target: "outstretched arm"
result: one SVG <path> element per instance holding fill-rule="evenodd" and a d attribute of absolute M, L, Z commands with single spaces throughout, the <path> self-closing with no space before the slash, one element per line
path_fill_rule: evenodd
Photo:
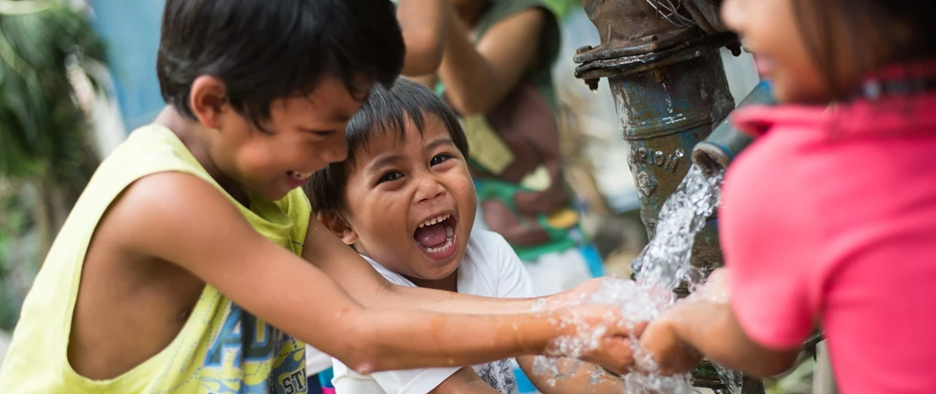
<path fill-rule="evenodd" d="M 626 335 L 626 331 L 609 309 L 581 308 L 536 314 L 494 315 L 467 315 L 434 313 L 414 310 L 376 310 L 363 307 L 322 271 L 257 233 L 224 195 L 210 184 L 192 175 L 180 173 L 161 173 L 142 178 L 129 188 L 111 208 L 109 218 L 127 231 L 123 247 L 131 253 L 173 263 L 185 269 L 258 317 L 323 351 L 338 358 L 359 372 L 439 366 L 468 365 L 521 355 L 547 352 L 552 339 L 564 335 L 583 335 L 573 329 L 561 329 L 552 322 L 577 316 L 595 324 L 603 322 L 610 330 L 594 357 L 604 365 L 620 367 L 618 360 L 629 358 L 629 349 L 612 335 Z"/>
<path fill-rule="evenodd" d="M 365 306 L 378 308 L 419 310 L 471 314 L 491 314 L 524 313 L 532 311 L 538 299 L 495 299 L 414 287 L 397 286 L 390 283 L 353 250 L 338 239 L 313 215 L 310 222 L 303 252 L 303 258 L 315 265 L 345 289 L 352 297 Z M 539 307 L 548 310 L 564 307 L 589 294 L 597 288 L 599 281 L 595 280 L 586 283 L 570 291 L 544 298 L 547 302 Z"/>
<path fill-rule="evenodd" d="M 417 77 L 435 73 L 441 64 L 447 38 L 446 24 L 452 11 L 449 0 L 401 0 L 397 9 L 397 18 L 400 24 L 406 49 L 402 74 L 408 77 Z"/>
<path fill-rule="evenodd" d="M 618 394 L 624 392 L 624 381 L 605 372 L 597 365 L 586 363 L 581 363 L 569 377 L 550 383 L 551 376 L 535 374 L 533 366 L 534 362 L 534 356 L 517 357 L 518 364 L 540 393 L 547 394 L 579 393 L 602 394 Z M 559 359 L 559 368 L 573 365 L 573 359 Z"/>
<path fill-rule="evenodd" d="M 641 345 L 656 361 L 661 371 L 668 373 L 688 372 L 695 366 L 703 355 L 720 365 L 730 369 L 739 370 L 754 376 L 771 376 L 785 371 L 795 364 L 799 349 L 772 349 L 762 346 L 751 339 L 743 330 L 729 303 L 724 270 L 718 270 L 711 275 L 708 282 L 699 292 L 682 301 L 648 325 L 641 338 Z"/>
<path fill-rule="evenodd" d="M 516 86 L 526 71 L 536 62 L 539 51 L 541 33 L 547 21 L 548 11 L 538 8 L 531 8 L 514 15 L 492 26 L 476 45 L 470 38 L 468 30 L 454 11 L 450 13 L 446 46 L 439 74 L 446 87 L 446 97 L 452 108 L 464 115 L 486 114 L 498 105 Z"/>

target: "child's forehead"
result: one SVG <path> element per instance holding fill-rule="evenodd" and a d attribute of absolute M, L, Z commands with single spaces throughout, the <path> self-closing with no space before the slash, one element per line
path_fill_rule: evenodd
<path fill-rule="evenodd" d="M 412 122 L 407 122 L 402 130 L 395 127 L 387 127 L 371 130 L 367 139 L 349 147 L 355 160 L 356 167 L 360 167 L 377 158 L 390 155 L 404 156 L 414 151 L 421 151 L 427 148 L 442 144 L 454 145 L 449 132 L 440 122 L 427 120 L 422 130 Z"/>
<path fill-rule="evenodd" d="M 347 121 L 357 112 L 366 101 L 370 93 L 370 86 L 362 86 L 350 91 L 348 84 L 334 78 L 322 80 L 314 89 L 308 92 L 298 92 L 291 96 L 276 99 L 271 104 L 271 109 L 275 108 L 283 112 L 295 115 L 310 115 L 316 117 L 325 117 L 336 120 Z"/>
<path fill-rule="evenodd" d="M 362 157 L 372 157 L 384 155 L 390 153 L 403 153 L 413 147 L 426 145 L 429 130 L 420 130 L 416 125 L 411 122 L 407 122 L 406 126 L 401 130 L 394 127 L 389 127 L 372 131 L 366 141 L 357 148 Z"/>

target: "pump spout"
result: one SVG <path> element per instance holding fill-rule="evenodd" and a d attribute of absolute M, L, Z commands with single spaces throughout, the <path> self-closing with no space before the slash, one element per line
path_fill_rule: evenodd
<path fill-rule="evenodd" d="M 738 130 L 730 123 L 729 118 L 725 118 L 712 132 L 707 138 L 694 146 L 691 155 L 693 163 L 701 168 L 703 172 L 710 175 L 726 169 L 737 155 L 753 141 L 752 137 Z M 751 105 L 766 105 L 771 106 L 776 104 L 769 82 L 763 80 L 752 90 L 753 91 L 738 104 L 739 108 Z"/>

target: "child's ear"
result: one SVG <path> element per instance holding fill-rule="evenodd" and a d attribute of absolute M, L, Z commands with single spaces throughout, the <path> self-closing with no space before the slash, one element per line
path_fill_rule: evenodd
<path fill-rule="evenodd" d="M 193 113 L 200 122 L 213 129 L 219 129 L 221 124 L 221 116 L 225 111 L 228 104 L 228 100 L 225 83 L 217 77 L 211 76 L 199 76 L 192 84 L 190 88 L 189 99 L 189 104 Z"/>
<path fill-rule="evenodd" d="M 318 220 L 323 223 L 324 226 L 337 237 L 341 239 L 346 245 L 351 245 L 357 241 L 358 236 L 354 230 L 338 215 L 329 211 L 318 212 L 317 216 Z"/>

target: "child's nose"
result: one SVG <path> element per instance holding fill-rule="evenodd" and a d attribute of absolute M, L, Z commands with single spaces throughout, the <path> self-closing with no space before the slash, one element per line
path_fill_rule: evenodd
<path fill-rule="evenodd" d="M 441 184 L 431 177 L 426 177 L 419 180 L 419 184 L 416 195 L 416 201 L 421 204 L 427 202 L 432 201 L 443 195 L 445 191 Z"/>
<path fill-rule="evenodd" d="M 321 154 L 321 159 L 329 163 L 343 162 L 347 158 L 348 152 L 346 139 L 343 134 L 338 138 L 334 138 L 331 143 L 324 147 Z"/>

